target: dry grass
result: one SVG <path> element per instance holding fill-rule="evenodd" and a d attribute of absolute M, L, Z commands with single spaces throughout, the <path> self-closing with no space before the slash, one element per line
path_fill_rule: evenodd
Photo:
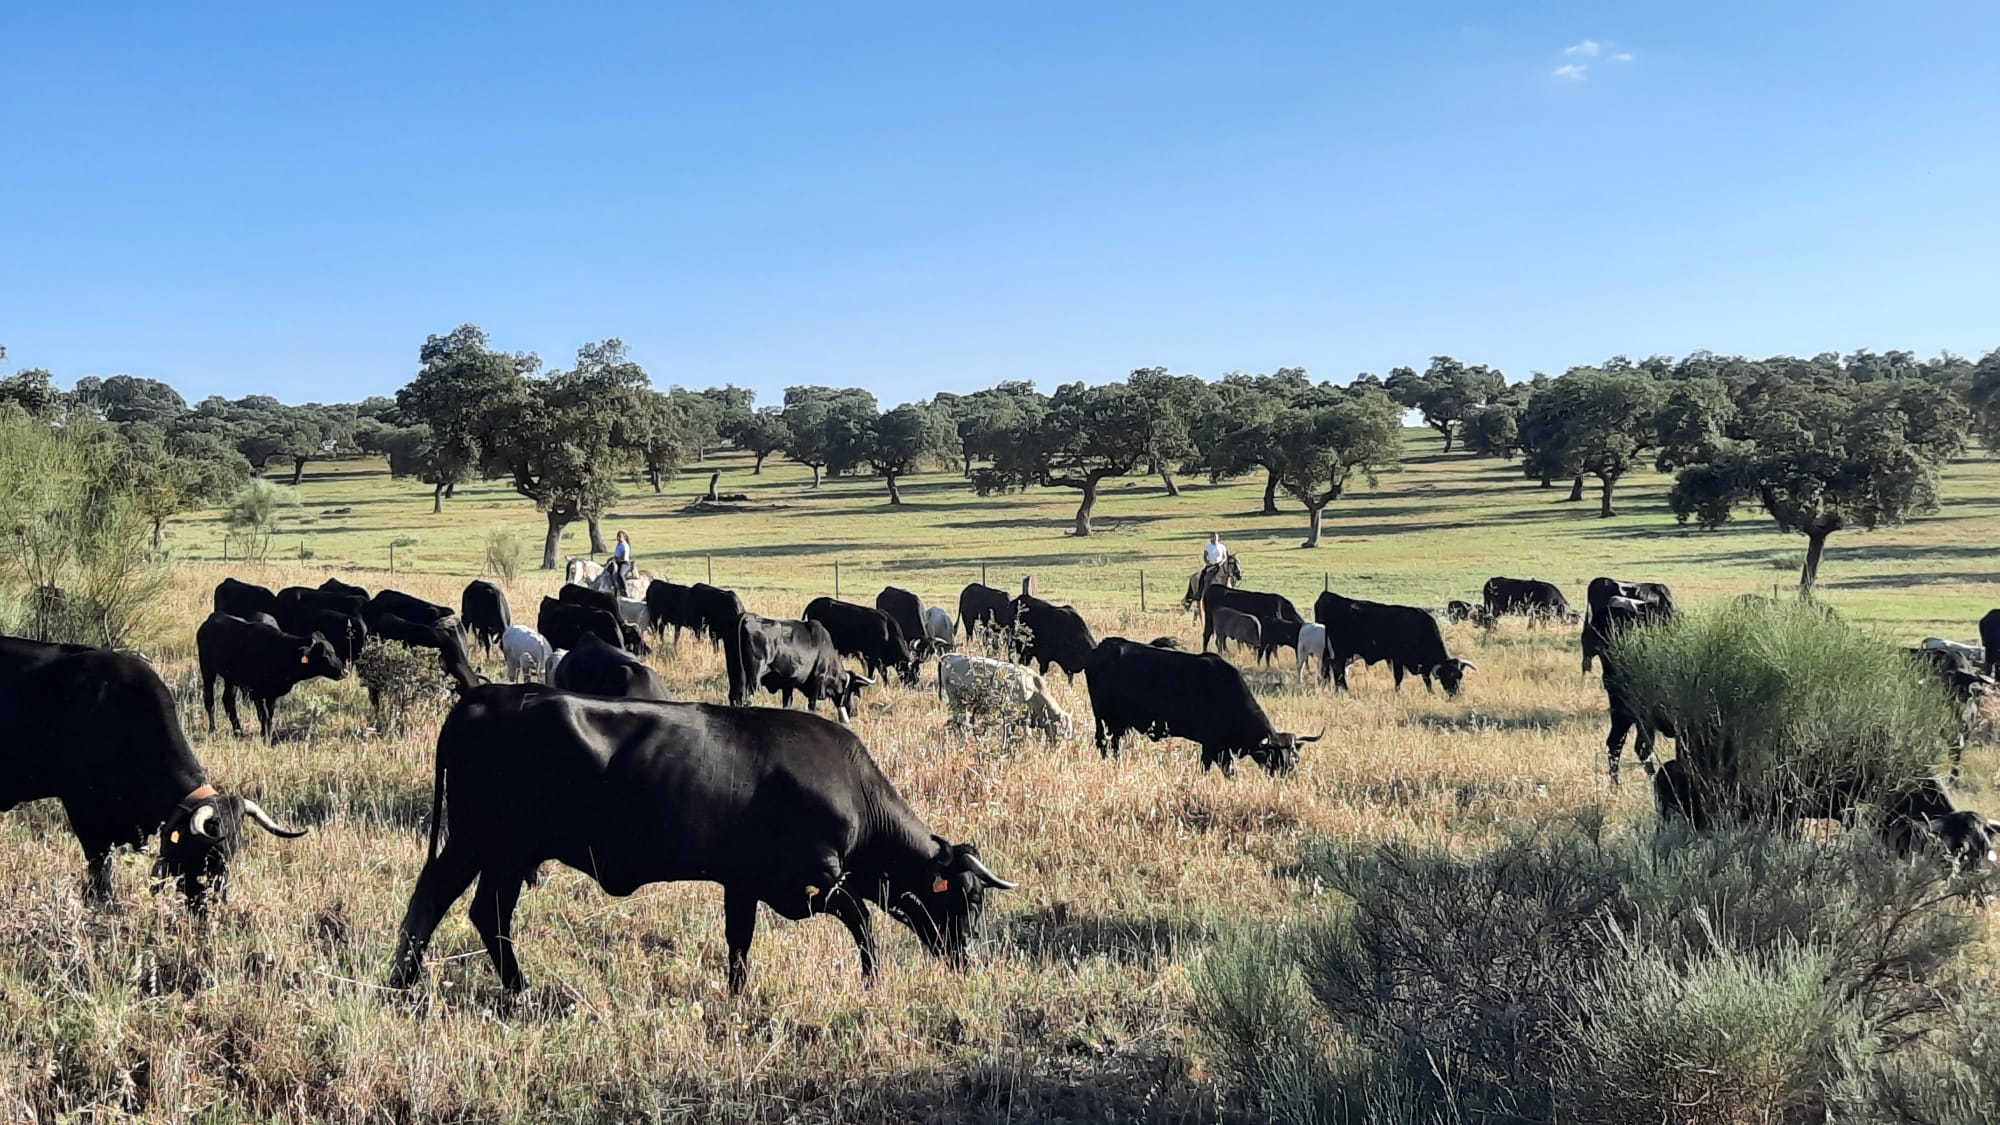
<path fill-rule="evenodd" d="M 321 580 L 325 565 L 178 566 L 156 659 L 213 778 L 314 829 L 297 843 L 259 837 L 243 858 L 235 899 L 199 926 L 171 899 L 145 893 L 146 858 L 125 859 L 118 910 L 91 912 L 80 902 L 80 855 L 49 803 L 0 816 L 0 847 L 12 876 L 0 884 L 0 1114 L 13 1117 L 401 1120 L 946 1120 L 1206 1121 L 1246 1119 L 1230 1092 L 1210 1078 L 1189 1018 L 1188 968 L 1220 930 L 1324 909 L 1324 892 L 1292 874 L 1307 843 L 1416 834 L 1474 848 L 1509 821 L 1561 818 L 1604 801 L 1617 819 L 1647 815 L 1644 787 L 1608 792 L 1603 779 L 1600 687 L 1579 675 L 1572 631 L 1446 629 L 1451 645 L 1480 664 L 1461 700 L 1426 695 L 1418 681 L 1393 694 L 1383 668 L 1357 672 L 1351 697 L 1277 670 L 1248 670 L 1274 718 L 1287 729 L 1327 732 L 1291 778 L 1274 781 L 1246 763 L 1233 782 L 1201 771 L 1189 744 L 1129 742 L 1122 761 L 1101 762 L 1090 742 L 1083 684 L 1053 680 L 1080 733 L 1054 747 L 953 734 L 932 690 L 878 689 L 865 698 L 855 726 L 907 798 L 942 834 L 974 842 L 1020 890 L 998 896 L 975 968 L 959 976 L 932 962 L 900 927 L 884 928 L 885 973 L 865 990 L 845 930 L 831 922 L 763 920 L 745 997 L 724 995 L 720 892 L 710 885 L 659 886 L 616 900 L 577 872 L 556 868 L 522 900 L 516 932 L 532 990 L 516 1002 L 503 996 L 461 906 L 439 931 L 430 989 L 413 999 L 380 989 L 399 918 L 423 856 L 436 716 L 419 716 L 401 733 L 374 729 L 359 684 L 311 682 L 282 704 L 278 745 L 207 735 L 194 682 L 191 640 L 214 582 L 227 572 L 272 586 Z M 1049 574 L 1105 635 L 1197 637 L 1184 615 L 1138 611 L 1128 590 L 1092 586 L 1088 559 Z M 720 656 L 692 638 L 653 661 L 680 698 L 719 700 L 725 693 Z M 795 561 L 756 560 L 769 584 L 745 583 L 749 609 L 789 617 L 803 604 Z M 452 604 L 475 565 L 438 564 L 460 575 L 340 572 L 372 588 L 387 584 Z M 887 577 L 948 603 L 963 580 L 885 568 L 848 588 L 867 597 Z M 531 571 L 509 588 L 524 618 L 557 578 Z M 1692 583 L 1699 597 L 1770 579 L 1709 573 Z M 1490 565 L 1426 552 L 1413 574 Z M 1969 776 L 1991 777 L 1993 756 L 1979 750 Z M 484 528 L 467 520 L 460 533 L 474 551 Z M 849 520 L 833 536 L 875 535 Z"/>

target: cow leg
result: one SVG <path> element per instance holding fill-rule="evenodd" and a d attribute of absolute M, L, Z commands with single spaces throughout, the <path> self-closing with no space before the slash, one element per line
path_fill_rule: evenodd
<path fill-rule="evenodd" d="M 1392 660 L 1390 664 L 1392 674 L 1394 690 L 1399 693 L 1405 676 L 1405 670 L 1399 662 Z"/>
<path fill-rule="evenodd" d="M 855 941 L 859 953 L 861 972 L 864 983 L 872 985 L 876 979 L 877 961 L 877 949 L 871 914 L 865 901 L 850 893 L 838 892 L 830 897 L 829 910 L 845 925 Z"/>
<path fill-rule="evenodd" d="M 1649 777 L 1654 774 L 1653 753 L 1656 731 L 1652 724 L 1637 724 L 1637 732 L 1634 744 L 1635 756 Z"/>
<path fill-rule="evenodd" d="M 501 876 L 491 870 L 481 873 L 469 913 L 471 921 L 480 935 L 504 987 L 511 992 L 519 992 L 525 984 L 513 947 L 511 932 L 513 916 L 524 881 L 519 875 Z"/>
<path fill-rule="evenodd" d="M 732 996 L 741 995 L 747 979 L 749 949 L 755 932 L 757 917 L 758 899 L 753 893 L 733 887 L 725 887 L 724 905 L 728 989 Z"/>
<path fill-rule="evenodd" d="M 215 721 L 214 674 L 206 669 L 201 672 L 202 686 L 202 701 L 207 720 L 208 729 L 211 735 L 215 732 Z"/>
<path fill-rule="evenodd" d="M 421 975 L 424 955 L 435 929 L 448 909 L 462 895 L 479 872 L 468 852 L 447 846 L 438 855 L 428 861 L 421 872 L 399 929 L 398 945 L 392 964 L 389 987 L 399 989 L 411 987 Z"/>
<path fill-rule="evenodd" d="M 267 744 L 275 744 L 275 698 L 254 698 L 253 703 L 258 716 L 261 731 Z"/>
<path fill-rule="evenodd" d="M 231 724 L 235 736 L 242 737 L 245 733 L 240 718 L 237 705 L 237 691 L 234 685 L 225 679 L 223 683 L 223 691 L 222 695 L 224 710 Z"/>
<path fill-rule="evenodd" d="M 1618 785 L 1623 748 L 1628 733 L 1635 723 L 1630 716 L 1613 711 L 1611 718 L 1611 727 L 1606 739 L 1607 759 L 1609 777 L 1611 784 Z"/>

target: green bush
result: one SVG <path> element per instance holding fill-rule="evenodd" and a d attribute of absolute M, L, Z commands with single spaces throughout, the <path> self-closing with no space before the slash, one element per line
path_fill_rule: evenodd
<path fill-rule="evenodd" d="M 353 662 L 354 673 L 367 690 L 372 707 L 385 730 L 404 731 L 417 723 L 440 720 L 455 698 L 450 684 L 441 671 L 436 652 L 392 642 L 371 643 Z"/>
<path fill-rule="evenodd" d="M 511 583 L 517 578 L 521 563 L 523 548 L 519 535 L 511 529 L 501 528 L 489 532 L 485 541 L 485 558 L 486 572 Z"/>
<path fill-rule="evenodd" d="M 1855 805 L 1882 805 L 1898 789 L 1935 774 L 1956 737 L 1955 716 L 1943 689 L 1913 666 L 1897 648 L 1812 606 L 1791 602 L 1740 601 L 1685 614 L 1671 623 L 1627 631 L 1613 642 L 1610 666 L 1638 710 L 1668 719 L 1676 735 L 1676 752 L 1694 778 L 1707 812 L 1721 820 L 1787 822 L 1803 816 L 1843 817 Z"/>
<path fill-rule="evenodd" d="M 1438 847 L 1402 843 L 1309 855 L 1302 871 L 1351 904 L 1321 923 L 1219 941 L 1194 975 L 1198 1020 L 1218 1056 L 1274 1119 L 1327 1121 L 1816 1120 L 1792 1111 L 1826 1104 L 1862 1074 L 1889 1073 L 1970 995 L 1959 965 L 1980 930 L 1962 903 L 1986 878 L 1894 856 L 1868 832 L 1848 832 L 1829 844 L 1751 828 L 1698 837 L 1680 830 L 1609 832 L 1590 814 L 1572 828 L 1522 827 L 1488 851 L 1468 858 Z"/>
<path fill-rule="evenodd" d="M 237 490 L 224 509 L 224 523 L 247 559 L 260 562 L 268 555 L 269 547 L 283 510 L 297 505 L 295 490 L 281 486 L 263 477 L 253 477 Z"/>

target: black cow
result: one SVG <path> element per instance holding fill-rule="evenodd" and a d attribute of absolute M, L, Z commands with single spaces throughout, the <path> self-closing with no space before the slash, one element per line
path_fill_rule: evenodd
<path fill-rule="evenodd" d="M 1020 663 L 1034 662 L 1044 676 L 1052 664 L 1061 668 L 1072 683 L 1075 675 L 1084 670 L 1097 643 L 1087 623 L 1075 609 L 1069 606 L 1059 606 L 1031 595 L 1023 595 L 1014 602 L 1014 620 L 1027 634 L 1026 644 L 1016 644 L 1016 660 Z"/>
<path fill-rule="evenodd" d="M 301 636 L 309 636 L 317 633 L 325 637 L 344 662 L 352 662 L 365 649 L 371 633 L 359 615 L 327 609 L 316 610 L 302 609 L 291 614 L 289 620 L 281 618 L 275 620 L 276 625 L 286 633 Z"/>
<path fill-rule="evenodd" d="M 618 622 L 620 644 L 626 651 L 640 656 L 649 655 L 651 650 L 637 626 L 625 621 L 621 612 L 618 594 L 574 583 L 565 583 L 559 590 L 557 597 L 559 601 L 575 606 L 601 610 Z"/>
<path fill-rule="evenodd" d="M 1448 622 L 1471 622 L 1474 618 L 1475 607 L 1466 601 L 1453 599 L 1447 602 L 1445 617 Z"/>
<path fill-rule="evenodd" d="M 982 624 L 997 632 L 1011 630 L 1015 620 L 1015 603 L 1012 596 L 1005 591 L 978 583 L 969 583 L 961 593 L 958 605 L 958 621 L 969 641 L 974 636 L 976 627 Z"/>
<path fill-rule="evenodd" d="M 1979 635 L 1985 652 L 1986 664 L 1985 671 L 1990 676 L 2000 677 L 2000 609 L 1993 609 L 1983 616 L 1979 624 Z"/>
<path fill-rule="evenodd" d="M 232 577 L 225 577 L 215 588 L 213 594 L 213 611 L 249 620 L 253 614 L 262 613 L 276 617 L 278 613 L 277 594 L 263 586 L 240 581 Z"/>
<path fill-rule="evenodd" d="M 368 591 L 364 588 L 329 577 L 321 583 L 318 589 L 323 592 L 366 601 L 369 597 Z"/>
<path fill-rule="evenodd" d="M 1282 595 L 1234 588 L 1217 584 L 1208 586 L 1203 595 L 1203 626 L 1202 649 L 1206 652 L 1213 637 L 1212 617 L 1216 608 L 1228 608 L 1265 620 L 1285 620 L 1303 623 L 1303 619 L 1295 605 Z"/>
<path fill-rule="evenodd" d="M 446 910 L 478 879 L 470 912 L 503 984 L 510 991 L 524 987 L 510 927 L 520 890 L 545 860 L 559 861 L 591 876 L 609 893 L 622 897 L 649 883 L 700 880 L 722 884 L 730 990 L 744 987 L 759 901 L 791 920 L 832 913 L 857 941 L 863 978 L 872 980 L 878 959 L 869 902 L 910 928 L 930 951 L 961 967 L 990 889 L 1013 888 L 984 865 L 974 847 L 942 839 L 908 806 L 851 730 L 819 716 L 790 710 L 592 698 L 529 685 L 493 685 L 463 696 L 448 715 L 438 739 L 430 853 L 403 919 L 389 984 L 400 989 L 416 982 L 431 935 Z"/>
<path fill-rule="evenodd" d="M 748 706 L 759 689 L 780 694 L 783 705 L 790 708 L 794 693 L 803 694 L 810 710 L 821 700 L 830 700 L 840 721 L 847 722 L 862 689 L 875 681 L 846 668 L 827 628 L 822 622 L 773 619 L 746 613 L 739 616 L 736 629 L 726 646 L 730 704 Z"/>
<path fill-rule="evenodd" d="M 1946 691 L 1952 700 L 1956 711 L 1957 728 L 1950 755 L 1952 764 L 1950 776 L 1954 782 L 1961 776 L 1963 752 L 1972 730 L 1978 724 L 1983 701 L 1994 689 L 1996 681 L 1955 651 L 1912 646 L 1907 651 L 1912 661 Z"/>
<path fill-rule="evenodd" d="M 1882 842 L 1905 857 L 1926 852 L 1954 867 L 1983 868 L 2000 861 L 2000 820 L 1991 820 L 1974 811 L 1957 809 L 1939 780 L 1926 777 L 1889 793 L 1875 828 Z M 1715 794 L 1702 784 L 1680 756 L 1663 763 L 1653 777 L 1656 810 L 1664 821 L 1687 820 L 1697 831 L 1710 831 L 1720 819 L 1711 803 Z M 1848 820 L 1857 804 L 1851 794 L 1829 793 L 1796 809 L 1800 817 Z"/>
<path fill-rule="evenodd" d="M 1528 616 L 1531 629 L 1538 620 L 1567 618 L 1571 611 L 1565 595 L 1556 585 L 1542 580 L 1493 577 L 1486 582 L 1482 590 L 1483 604 L 1490 619 L 1513 615 Z"/>
<path fill-rule="evenodd" d="M 273 615 L 285 631 L 297 635 L 307 635 L 314 631 L 327 632 L 318 626 L 330 619 L 325 615 L 336 614 L 351 619 L 365 631 L 363 611 L 368 601 L 366 597 L 305 587 L 287 587 L 276 592 L 277 607 Z"/>
<path fill-rule="evenodd" d="M 1303 622 L 1283 619 L 1260 619 L 1261 643 L 1259 654 L 1260 663 L 1269 663 L 1279 648 L 1290 648 L 1297 652 L 1300 632 Z"/>
<path fill-rule="evenodd" d="M 1219 765 L 1225 776 L 1232 776 L 1234 759 L 1246 755 L 1273 774 L 1296 768 L 1300 746 L 1320 738 L 1276 731 L 1237 669 L 1218 655 L 1186 653 L 1112 636 L 1096 646 L 1086 667 L 1087 688 L 1096 722 L 1096 742 L 1102 756 L 1116 755 L 1126 732 L 1137 731 L 1154 740 L 1174 735 L 1200 744 L 1204 769 Z"/>
<path fill-rule="evenodd" d="M 1622 597 L 1641 605 L 1655 607 L 1662 618 L 1672 618 L 1677 612 L 1672 592 L 1666 584 L 1653 582 L 1633 582 L 1602 576 L 1592 579 L 1587 588 L 1587 614 L 1581 634 L 1582 666 L 1586 674 L 1591 671 L 1593 659 L 1603 654 L 1611 641 L 1604 615 L 1605 607 L 1612 598 Z"/>
<path fill-rule="evenodd" d="M 215 682 L 222 680 L 224 709 L 237 736 L 245 734 L 236 708 L 236 692 L 240 690 L 252 700 L 266 742 L 275 742 L 275 703 L 299 683 L 316 676 L 338 681 L 347 675 L 346 666 L 323 635 L 296 636 L 267 625 L 218 613 L 210 615 L 198 629 L 196 639 L 204 709 L 211 733 L 214 729 Z"/>
<path fill-rule="evenodd" d="M 1617 785 L 1626 735 L 1636 729 L 1635 755 L 1647 773 L 1654 774 L 1653 753 L 1656 735 L 1678 738 L 1671 716 L 1658 712 L 1649 713 L 1641 707 L 1614 656 L 1615 638 L 1628 628 L 1670 620 L 1675 614 L 1670 598 L 1664 603 L 1612 596 L 1600 607 L 1592 607 L 1592 621 L 1598 623 L 1600 639 L 1596 654 L 1602 657 L 1602 677 L 1610 720 L 1606 743 L 1608 772 L 1611 783 Z"/>
<path fill-rule="evenodd" d="M 1434 676 L 1449 697 L 1458 695 L 1465 672 L 1477 669 L 1473 662 L 1449 656 L 1436 619 L 1424 609 L 1348 598 L 1330 591 L 1322 593 L 1314 604 L 1315 620 L 1326 628 L 1327 654 L 1322 663 L 1322 679 L 1332 678 L 1340 689 L 1347 690 L 1346 666 L 1357 658 L 1367 665 L 1388 662 L 1398 691 L 1406 673 L 1419 674 L 1430 691 Z"/>
<path fill-rule="evenodd" d="M 592 635 L 586 633 L 557 666 L 551 680 L 552 685 L 563 690 L 605 697 L 656 700 L 668 700 L 670 696 L 660 678 L 639 658 Z"/>
<path fill-rule="evenodd" d="M 734 632 L 736 619 L 744 613 L 744 607 L 740 598 L 733 590 L 704 583 L 696 583 L 690 588 L 689 599 L 694 616 L 699 622 L 700 630 L 710 638 L 712 645 L 723 645 Z"/>
<path fill-rule="evenodd" d="M 905 685 L 915 685 L 920 677 L 917 660 L 902 630 L 890 615 L 876 608 L 819 596 L 806 606 L 801 618 L 823 624 L 840 655 L 858 657 L 870 676 L 879 681 L 892 669 L 899 673 Z"/>
<path fill-rule="evenodd" d="M 437 623 L 454 616 L 453 610 L 447 606 L 422 599 L 397 590 L 383 589 L 375 594 L 363 607 L 362 616 L 372 632 L 382 633 L 377 620 L 386 615 L 393 615 L 406 621 L 427 624 Z"/>
<path fill-rule="evenodd" d="M 897 625 L 909 645 L 915 660 L 920 663 L 929 656 L 931 647 L 924 625 L 924 604 L 917 594 L 890 585 L 877 595 L 875 607 L 890 617 Z"/>
<path fill-rule="evenodd" d="M 88 895 L 97 902 L 111 897 L 112 850 L 119 846 L 142 847 L 155 829 L 160 833 L 154 879 L 175 881 L 193 910 L 226 893 L 229 863 L 243 842 L 245 819 L 288 839 L 305 833 L 283 828 L 252 800 L 216 792 L 186 740 L 171 693 L 151 665 L 138 656 L 80 646 L 47 644 L 0 635 L 0 750 L 0 811 L 39 799 L 59 799 L 86 859 Z"/>
<path fill-rule="evenodd" d="M 444 618 L 434 621 L 419 621 L 407 619 L 387 610 L 376 612 L 374 624 L 376 639 L 399 642 L 409 647 L 431 649 L 438 653 L 441 671 L 463 691 L 481 681 L 477 673 L 473 670 L 464 637 L 457 618 L 448 614 Z M 376 704 L 375 687 L 370 687 L 371 705 Z"/>
<path fill-rule="evenodd" d="M 575 648 L 584 635 L 593 635 L 616 648 L 624 645 L 618 618 L 599 609 L 565 603 L 545 596 L 540 604 L 536 628 L 554 649 L 569 650 Z"/>
<path fill-rule="evenodd" d="M 648 587 L 644 597 L 652 627 L 656 635 L 663 637 L 668 626 L 672 626 L 674 631 L 673 641 L 677 646 L 683 629 L 700 629 L 701 621 L 693 606 L 692 587 L 655 578 Z"/>
<path fill-rule="evenodd" d="M 479 641 L 489 657 L 499 638 L 512 623 L 508 599 L 504 589 L 495 583 L 482 579 L 475 579 L 468 584 L 461 595 L 460 620 L 464 628 Z"/>

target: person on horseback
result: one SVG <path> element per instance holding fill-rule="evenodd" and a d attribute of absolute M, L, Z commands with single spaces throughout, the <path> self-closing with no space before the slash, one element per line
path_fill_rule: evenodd
<path fill-rule="evenodd" d="M 632 548 L 628 533 L 620 529 L 616 534 L 616 542 L 611 555 L 610 565 L 618 595 L 622 597 L 627 596 L 627 582 L 633 575 Z"/>
<path fill-rule="evenodd" d="M 1204 549 L 1203 556 L 1205 566 L 1214 566 L 1223 562 L 1229 557 L 1229 551 L 1220 539 L 1219 532 L 1211 532 L 1208 542 Z"/>

